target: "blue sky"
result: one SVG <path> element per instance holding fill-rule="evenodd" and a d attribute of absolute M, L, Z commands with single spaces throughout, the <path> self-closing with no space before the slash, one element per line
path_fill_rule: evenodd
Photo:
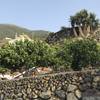
<path fill-rule="evenodd" d="M 70 26 L 69 19 L 70 15 L 72 15 L 76 13 L 78 11 L 82 9 L 86 9 L 90 11 L 95 13 L 99 19 L 100 17 L 100 0 L 0 0 L 0 23 L 3 24 L 13 24 L 17 25 L 34 30 L 38 30 L 39 29 L 43 30 L 54 31 L 54 32 L 59 30 L 61 26 Z"/>

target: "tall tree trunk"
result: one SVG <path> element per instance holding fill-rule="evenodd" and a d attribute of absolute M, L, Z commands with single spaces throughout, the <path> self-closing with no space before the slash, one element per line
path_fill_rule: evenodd
<path fill-rule="evenodd" d="M 86 37 L 90 36 L 91 34 L 91 30 L 90 26 L 87 26 L 86 32 L 87 31 Z"/>
<path fill-rule="evenodd" d="M 71 28 L 73 29 L 73 32 L 76 38 L 78 35 L 76 31 L 75 27 Z"/>
<path fill-rule="evenodd" d="M 84 35 L 87 35 L 88 34 L 87 29 L 87 25 L 85 25 L 87 24 L 83 25 L 83 31 Z"/>
<path fill-rule="evenodd" d="M 81 26 L 78 26 L 80 34 L 79 35 L 83 37 L 85 37 L 83 32 Z"/>
<path fill-rule="evenodd" d="M 87 26 L 87 32 L 90 33 L 91 31 L 90 26 Z"/>
<path fill-rule="evenodd" d="M 94 31 L 93 35 L 94 35 L 99 32 L 100 32 L 100 28 L 98 28 L 98 29 Z"/>

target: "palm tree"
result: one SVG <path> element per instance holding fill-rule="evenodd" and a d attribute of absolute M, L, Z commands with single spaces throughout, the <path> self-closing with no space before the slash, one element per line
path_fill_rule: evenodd
<path fill-rule="evenodd" d="M 77 13 L 75 16 L 76 22 L 75 20 L 76 24 L 76 25 L 79 29 L 80 34 L 79 35 L 83 37 L 84 37 L 84 34 L 82 29 L 83 25 L 82 20 L 82 14 L 81 13 Z"/>
<path fill-rule="evenodd" d="M 94 31 L 98 28 L 99 22 L 99 20 L 97 19 L 95 14 L 90 12 L 89 14 L 88 11 L 84 9 L 85 10 L 82 10 L 74 15 L 75 16 L 71 16 L 70 19 L 72 27 L 75 26 L 79 28 L 80 36 L 84 37 L 84 36 L 88 34 L 86 33 L 94 33 Z"/>
<path fill-rule="evenodd" d="M 90 13 L 88 18 L 88 22 L 87 20 L 88 24 L 89 28 L 90 26 L 90 32 L 92 33 L 97 29 L 99 24 L 99 20 L 97 18 L 96 20 L 96 15 L 92 13 Z"/>
<path fill-rule="evenodd" d="M 71 24 L 73 31 L 73 32 L 76 38 L 78 35 L 75 28 L 75 17 L 74 16 L 70 16 Z"/>

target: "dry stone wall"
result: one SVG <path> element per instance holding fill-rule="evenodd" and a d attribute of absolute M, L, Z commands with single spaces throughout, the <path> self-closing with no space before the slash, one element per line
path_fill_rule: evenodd
<path fill-rule="evenodd" d="M 7 81 L 0 81 L 0 100 L 91 100 L 91 99 L 87 99 L 89 96 L 89 98 L 91 97 L 92 99 L 93 100 L 100 100 L 100 72 L 99 70 L 95 70 L 93 71 L 75 72 L 68 72 L 60 73 L 45 75 L 34 77 L 22 78 L 22 79 Z"/>

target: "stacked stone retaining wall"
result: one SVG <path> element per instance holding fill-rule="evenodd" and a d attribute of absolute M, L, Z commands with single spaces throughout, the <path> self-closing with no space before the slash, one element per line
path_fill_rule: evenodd
<path fill-rule="evenodd" d="M 98 70 L 89 70 L 91 71 L 86 71 L 80 72 L 82 71 L 76 72 L 68 72 L 45 75 L 38 76 L 34 77 L 28 77 L 20 79 L 8 81 L 7 80 L 3 81 L 0 81 L 0 100 L 92 100 L 90 99 L 85 99 L 89 97 L 92 97 L 93 100 L 99 100 L 100 100 L 100 71 Z M 93 98 L 93 96 L 95 96 L 94 99 Z"/>

